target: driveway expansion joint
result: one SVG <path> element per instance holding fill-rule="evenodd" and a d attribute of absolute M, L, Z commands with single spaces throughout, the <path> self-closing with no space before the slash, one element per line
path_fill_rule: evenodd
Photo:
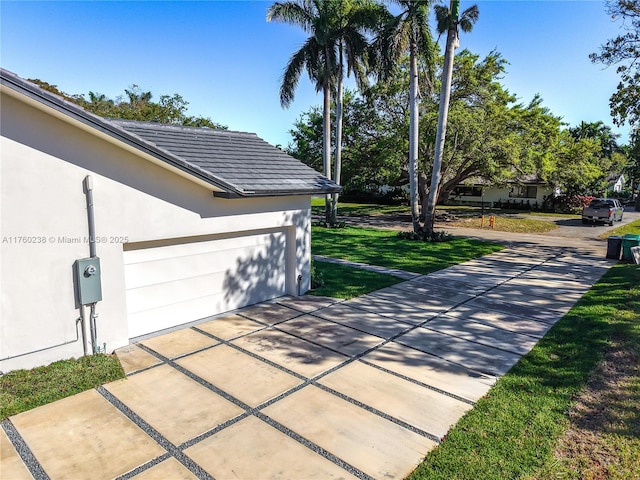
<path fill-rule="evenodd" d="M 6 419 L 0 423 L 2 428 L 13 445 L 25 465 L 35 480 L 49 480 L 50 477 L 46 474 L 42 466 L 36 458 L 31 450 L 10 420 L 11 419 Z"/>
<path fill-rule="evenodd" d="M 193 473 L 199 480 L 215 480 L 197 464 L 180 450 L 177 446 L 172 443 L 165 437 L 114 395 L 103 387 L 99 386 L 95 390 L 130 420 L 141 429 L 172 456 Z M 149 468 L 154 465 L 150 465 L 146 468 Z"/>

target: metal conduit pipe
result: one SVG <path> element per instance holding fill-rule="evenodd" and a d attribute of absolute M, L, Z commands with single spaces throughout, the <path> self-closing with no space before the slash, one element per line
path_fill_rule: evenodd
<path fill-rule="evenodd" d="M 87 175 L 85 178 L 85 184 L 87 204 L 88 229 L 89 235 L 89 246 L 90 258 L 96 258 L 96 252 L 95 219 L 94 213 L 93 190 L 93 181 L 91 176 Z M 90 307 L 90 317 L 88 323 L 83 314 L 83 321 L 88 324 L 88 328 L 90 333 L 89 337 L 92 347 L 92 353 L 97 354 L 97 329 L 95 320 L 97 316 L 96 309 L 96 303 L 92 303 Z"/>

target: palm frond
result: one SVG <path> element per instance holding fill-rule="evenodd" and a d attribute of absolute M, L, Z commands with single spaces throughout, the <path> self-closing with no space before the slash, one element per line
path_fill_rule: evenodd
<path fill-rule="evenodd" d="M 267 12 L 266 21 L 269 22 L 273 21 L 287 23 L 298 26 L 308 33 L 312 32 L 314 24 L 315 8 L 314 4 L 308 0 L 291 0 L 284 2 L 276 2 L 270 6 Z"/>
<path fill-rule="evenodd" d="M 468 33 L 472 30 L 479 17 L 479 10 L 477 5 L 474 5 L 463 11 L 458 22 L 458 24 L 463 31 Z"/>
<path fill-rule="evenodd" d="M 449 8 L 445 6 L 441 5 L 435 5 L 434 8 L 437 25 L 437 30 L 439 34 L 446 32 L 449 28 L 451 24 L 451 14 Z"/>
<path fill-rule="evenodd" d="M 288 108 L 293 101 L 301 73 L 306 66 L 308 70 L 313 67 L 314 60 L 313 57 L 313 47 L 311 43 L 314 37 L 310 37 L 307 41 L 299 50 L 292 55 L 283 73 L 280 91 L 280 103 L 283 108 Z"/>

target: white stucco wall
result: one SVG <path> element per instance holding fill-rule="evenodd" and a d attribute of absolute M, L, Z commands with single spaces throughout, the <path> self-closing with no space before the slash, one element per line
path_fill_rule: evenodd
<path fill-rule="evenodd" d="M 2 307 L 0 320 L 0 371 L 45 364 L 58 359 L 83 355 L 82 341 L 76 341 L 76 324 L 80 311 L 75 299 L 73 276 L 74 260 L 89 257 L 87 210 L 83 181 L 88 174 L 93 177 L 96 235 L 102 240 L 96 247 L 101 260 L 103 301 L 98 303 L 98 345 L 106 344 L 108 352 L 127 344 L 129 337 L 126 314 L 123 250 L 172 242 L 215 239 L 258 232 L 284 232 L 286 237 L 286 284 L 288 293 L 296 295 L 298 288 L 296 277 L 302 275 L 301 292 L 309 289 L 310 235 L 310 197 L 298 196 L 227 200 L 213 197 L 212 190 L 166 170 L 124 147 L 79 127 L 71 121 L 53 117 L 54 112 L 29 105 L 3 93 L 1 100 L 2 124 L 0 182 L 1 215 L 0 252 Z"/>

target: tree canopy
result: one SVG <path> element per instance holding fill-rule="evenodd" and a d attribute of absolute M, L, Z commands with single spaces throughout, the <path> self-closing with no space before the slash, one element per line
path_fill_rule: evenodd
<path fill-rule="evenodd" d="M 89 91 L 87 95 L 79 94 L 70 95 L 59 90 L 56 85 L 52 85 L 37 79 L 28 79 L 42 88 L 77 104 L 86 110 L 102 117 L 154 122 L 187 126 L 206 127 L 217 129 L 227 129 L 227 126 L 215 122 L 208 117 L 188 115 L 187 108 L 189 104 L 180 94 L 166 95 L 161 95 L 158 102 L 152 101 L 153 95 L 150 91 L 145 92 L 139 86 L 134 84 L 125 90 L 124 94 L 112 99 L 103 94 Z"/>
<path fill-rule="evenodd" d="M 598 53 L 593 53 L 589 56 L 593 62 L 600 63 L 608 66 L 617 65 L 617 72 L 620 76 L 620 82 L 615 93 L 611 96 L 610 101 L 611 114 L 616 125 L 621 125 L 628 121 L 631 126 L 640 127 L 640 3 L 636 0 L 607 0 L 607 10 L 613 19 L 621 20 L 621 34 L 602 45 Z"/>
<path fill-rule="evenodd" d="M 623 157 L 610 128 L 601 122 L 584 123 L 570 129 L 535 96 L 529 103 L 522 103 L 501 84 L 507 62 L 498 52 L 492 52 L 484 58 L 464 49 L 456 57 L 454 64 L 447 136 L 444 148 L 440 202 L 447 199 L 457 185 L 481 178 L 498 186 L 534 175 L 567 193 L 583 194 L 602 189 L 604 178 L 614 170 L 621 172 Z M 409 62 L 406 56 L 399 64 L 395 74 L 385 82 L 379 82 L 360 94 L 350 91 L 345 94 L 344 109 L 344 185 L 347 192 L 361 191 L 376 192 L 383 186 L 405 185 L 409 179 L 408 148 L 409 114 L 408 104 Z M 293 140 L 287 152 L 318 169 L 321 157 L 321 115 L 318 107 L 312 107 L 300 117 L 291 131 Z M 435 143 L 439 100 L 436 92 L 423 97 L 421 104 L 420 148 L 418 161 L 420 193 L 423 198 L 427 194 Z"/>

